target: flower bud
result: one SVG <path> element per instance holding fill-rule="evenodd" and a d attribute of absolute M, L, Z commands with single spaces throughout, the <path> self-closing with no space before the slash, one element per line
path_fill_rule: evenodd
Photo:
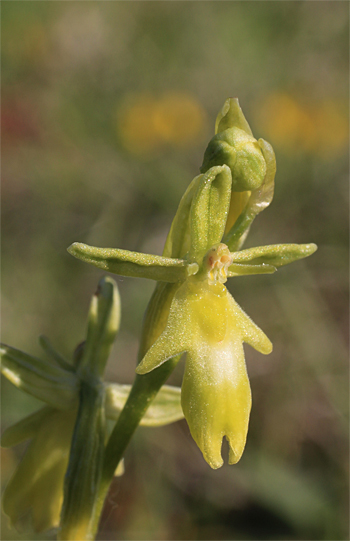
<path fill-rule="evenodd" d="M 210 168 L 217 165 L 228 165 L 231 170 L 232 176 L 232 191 L 239 192 L 250 190 L 254 190 L 260 187 L 264 180 L 266 173 L 266 163 L 262 152 L 256 139 L 241 129 L 236 127 L 232 127 L 220 132 L 212 138 L 205 152 L 201 172 L 204 173 Z"/>
<path fill-rule="evenodd" d="M 225 131 L 226 129 L 235 127 L 243 130 L 249 135 L 253 136 L 251 129 L 247 121 L 239 104 L 238 98 L 228 98 L 225 102 L 223 106 L 216 119 L 215 126 L 215 134 Z"/>

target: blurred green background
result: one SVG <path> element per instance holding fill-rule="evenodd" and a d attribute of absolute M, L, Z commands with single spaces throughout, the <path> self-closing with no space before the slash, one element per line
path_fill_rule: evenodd
<path fill-rule="evenodd" d="M 274 352 L 266 358 L 246 347 L 253 398 L 253 406 L 246 450 L 239 464 L 212 471 L 203 460 L 184 421 L 159 429 L 140 428 L 126 455 L 124 476 L 114 480 L 97 539 L 139 540 L 348 539 L 348 376 L 347 372 L 348 304 L 348 3 L 339 1 L 213 2 L 96 2 L 2 1 L 2 341 L 35 355 L 42 355 L 36 338 L 44 333 L 63 354 L 69 357 L 84 335 L 88 305 L 102 272 L 69 256 L 65 249 L 74 241 L 160 254 L 181 194 L 199 170 L 206 145 L 213 134 L 215 117 L 228 96 L 237 96 L 255 135 L 269 141 L 275 149 L 278 167 L 275 198 L 270 208 L 256 219 L 245 246 L 293 242 L 316 242 L 320 249 L 311 258 L 280 270 L 277 274 L 232 279 L 229 288 L 243 308 L 274 342 Z M 142 317 L 154 285 L 144 280 L 117 278 L 122 300 L 122 328 L 107 371 L 110 379 L 125 383 L 133 380 Z M 2 380 L 3 429 L 38 408 L 41 404 Z M 26 446 L 2 451 L 2 485 L 6 484 Z M 2 540 L 54 539 L 54 533 L 42 535 L 9 530 L 6 518 L 2 520 Z M 181 365 L 170 382 L 181 385 Z"/>

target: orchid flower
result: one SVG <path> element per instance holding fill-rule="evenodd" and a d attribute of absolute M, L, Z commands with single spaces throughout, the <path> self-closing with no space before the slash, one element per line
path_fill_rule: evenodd
<path fill-rule="evenodd" d="M 171 227 L 162 256 L 137 253 L 119 249 L 91 247 L 81 243 L 74 243 L 68 250 L 71 254 L 104 270 L 121 275 L 148 278 L 159 281 L 150 303 L 149 314 L 154 325 L 146 322 L 142 350 L 143 354 L 136 371 L 140 375 L 146 374 L 177 356 L 187 352 L 187 357 L 181 393 L 181 405 L 192 435 L 210 466 L 215 469 L 222 465 L 221 447 L 223 437 L 227 438 L 230 446 L 229 463 L 236 463 L 242 455 L 246 441 L 251 403 L 251 394 L 245 363 L 243 343 L 247 343 L 263 354 L 271 353 L 272 344 L 263 332 L 244 312 L 235 301 L 224 285 L 228 278 L 252 274 L 273 273 L 280 267 L 298 259 L 311 255 L 317 248 L 314 244 L 281 244 L 240 250 L 254 218 L 272 201 L 276 167 L 273 149 L 265 140 L 255 139 L 236 99 L 227 99 L 216 121 L 216 134 L 210 142 L 205 153 L 200 175 L 194 178 L 183 196 Z"/>

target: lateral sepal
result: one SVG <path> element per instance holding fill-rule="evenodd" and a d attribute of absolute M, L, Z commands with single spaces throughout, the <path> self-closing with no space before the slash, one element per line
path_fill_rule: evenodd
<path fill-rule="evenodd" d="M 75 242 L 68 248 L 68 252 L 75 257 L 83 261 L 109 272 L 124 276 L 146 278 L 158 281 L 173 282 L 184 280 L 187 276 L 187 269 L 186 262 L 182 259 L 169 258 L 161 256 L 139 253 L 121 249 L 92 247 L 82 243 Z"/>

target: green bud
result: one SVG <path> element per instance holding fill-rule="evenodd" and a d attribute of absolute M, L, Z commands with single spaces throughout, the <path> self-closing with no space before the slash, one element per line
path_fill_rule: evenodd
<path fill-rule="evenodd" d="M 78 367 L 78 373 L 87 373 L 96 377 L 102 376 L 111 350 L 119 328 L 121 311 L 119 294 L 117 285 L 113 279 L 109 277 L 103 277 L 99 282 L 97 290 L 92 298 L 88 318 L 88 325 L 86 341 L 83 348 L 82 357 Z"/>
<path fill-rule="evenodd" d="M 244 131 L 249 135 L 253 136 L 252 132 L 239 104 L 238 98 L 228 98 L 225 102 L 222 109 L 218 115 L 216 120 L 215 127 L 215 134 L 222 132 L 229 128 L 233 128 L 234 127 L 239 128 Z"/>
<path fill-rule="evenodd" d="M 240 191 L 254 190 L 260 187 L 264 180 L 266 173 L 266 163 L 257 140 L 240 128 L 234 127 L 219 133 L 212 138 L 205 152 L 201 172 L 204 173 L 210 168 L 217 165 L 228 165 L 231 170 L 232 176 L 232 191 Z"/>

